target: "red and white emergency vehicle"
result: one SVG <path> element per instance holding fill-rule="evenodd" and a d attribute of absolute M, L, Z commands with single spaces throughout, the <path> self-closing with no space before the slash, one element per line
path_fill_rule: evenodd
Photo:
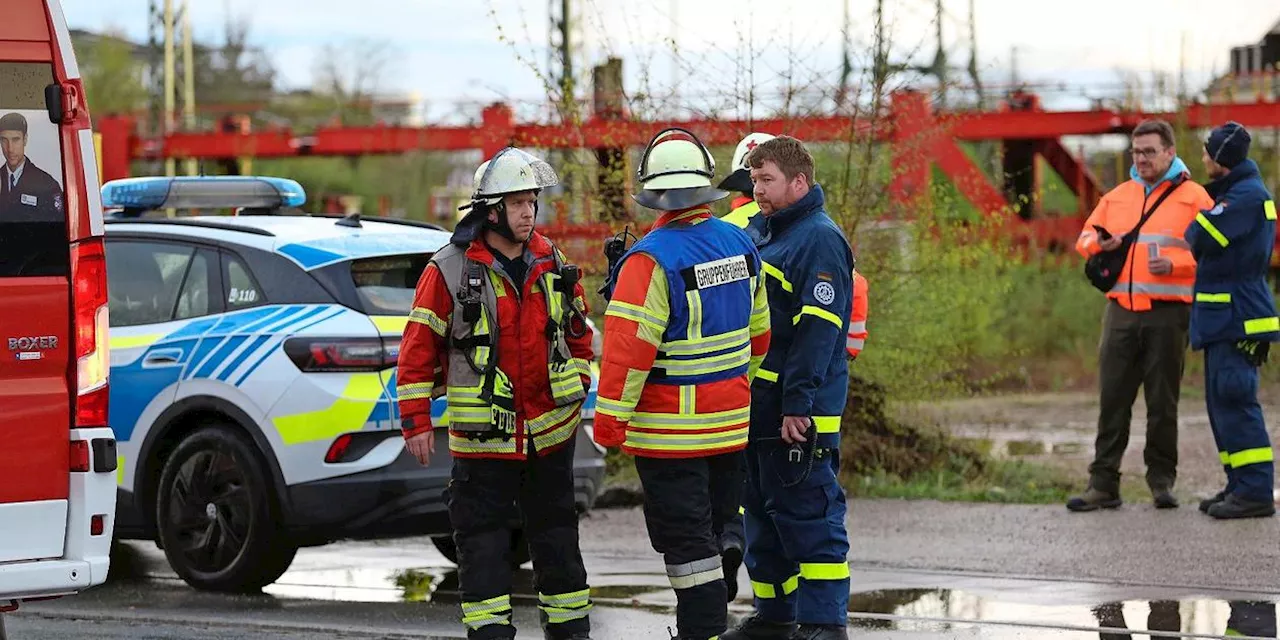
<path fill-rule="evenodd" d="M 0 612 L 12 610 L 23 600 L 70 595 L 102 583 L 107 577 L 115 513 L 117 456 L 113 431 L 108 425 L 108 302 L 103 220 L 95 146 L 82 82 L 59 0 L 3 0 L 0 22 L 0 244 Z"/>

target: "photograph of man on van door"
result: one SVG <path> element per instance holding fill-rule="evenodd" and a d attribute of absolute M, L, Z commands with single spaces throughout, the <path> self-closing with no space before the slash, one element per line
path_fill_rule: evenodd
<path fill-rule="evenodd" d="M 26 154 L 29 140 L 27 119 L 21 113 L 11 112 L 0 117 L 0 147 L 5 161 L 0 170 L 0 220 L 8 221 L 23 220 L 61 220 L 63 216 L 63 194 L 59 181 L 36 165 Z"/>

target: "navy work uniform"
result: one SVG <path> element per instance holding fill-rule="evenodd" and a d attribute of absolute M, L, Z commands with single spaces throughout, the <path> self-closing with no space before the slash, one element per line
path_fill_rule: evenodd
<path fill-rule="evenodd" d="M 825 211 L 823 189 L 815 184 L 808 194 L 790 206 L 771 215 L 755 217 L 771 316 L 771 346 L 752 384 L 751 427 L 747 458 L 748 482 L 744 500 L 747 547 L 744 560 L 752 584 L 757 615 L 769 624 L 846 625 L 849 593 L 848 538 L 845 526 L 846 496 L 838 481 L 840 419 L 847 399 L 848 367 L 845 350 L 855 258 L 842 232 Z M 809 416 L 814 423 L 805 433 L 807 442 L 790 445 L 780 438 L 783 416 Z"/>
<path fill-rule="evenodd" d="M 1246 515 L 1269 515 L 1273 513 L 1273 454 L 1258 398 L 1260 359 L 1252 354 L 1265 354 L 1271 342 L 1280 340 L 1280 319 L 1266 279 L 1275 240 L 1277 215 L 1274 200 L 1263 184 L 1255 161 L 1246 158 L 1205 188 L 1215 202 L 1213 209 L 1200 213 L 1184 234 L 1197 262 L 1194 302 L 1191 315 L 1190 338 L 1192 349 L 1205 351 L 1206 403 L 1215 440 L 1227 477 L 1227 488 L 1208 503 L 1207 512 L 1216 517 L 1240 517 L 1234 513 L 1253 510 Z"/>

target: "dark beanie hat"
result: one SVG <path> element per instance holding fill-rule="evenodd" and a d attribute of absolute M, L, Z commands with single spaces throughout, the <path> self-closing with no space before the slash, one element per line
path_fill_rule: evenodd
<path fill-rule="evenodd" d="M 18 131 L 25 135 L 27 132 L 27 122 L 24 116 L 16 112 L 12 112 L 0 117 L 0 131 Z"/>
<path fill-rule="evenodd" d="M 1212 160 L 1224 167 L 1233 168 L 1247 158 L 1251 140 L 1251 136 L 1243 126 L 1233 121 L 1229 121 L 1223 125 L 1214 129 L 1205 144 L 1205 149 Z"/>

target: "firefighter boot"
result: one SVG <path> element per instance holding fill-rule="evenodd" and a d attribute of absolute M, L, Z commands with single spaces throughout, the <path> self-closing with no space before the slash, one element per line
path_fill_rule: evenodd
<path fill-rule="evenodd" d="M 1212 506 L 1221 502 L 1225 499 L 1228 494 L 1226 490 L 1224 489 L 1208 499 L 1201 500 L 1199 504 L 1199 510 L 1202 512 L 1207 514 Z"/>
<path fill-rule="evenodd" d="M 790 636 L 791 640 L 847 640 L 848 636 L 846 627 L 842 625 L 831 625 L 803 624 L 798 627 L 796 632 Z"/>
<path fill-rule="evenodd" d="M 1230 494 L 1223 501 L 1210 507 L 1208 511 L 1209 515 L 1217 519 L 1230 519 L 1260 517 L 1267 517 L 1275 514 L 1275 504 L 1270 501 L 1254 501 L 1241 498 L 1234 494 Z"/>
<path fill-rule="evenodd" d="M 794 622 L 781 623 L 769 621 L 761 617 L 759 613 L 755 613 L 742 621 L 735 627 L 720 635 L 720 640 L 788 640 L 796 632 L 797 626 Z"/>

